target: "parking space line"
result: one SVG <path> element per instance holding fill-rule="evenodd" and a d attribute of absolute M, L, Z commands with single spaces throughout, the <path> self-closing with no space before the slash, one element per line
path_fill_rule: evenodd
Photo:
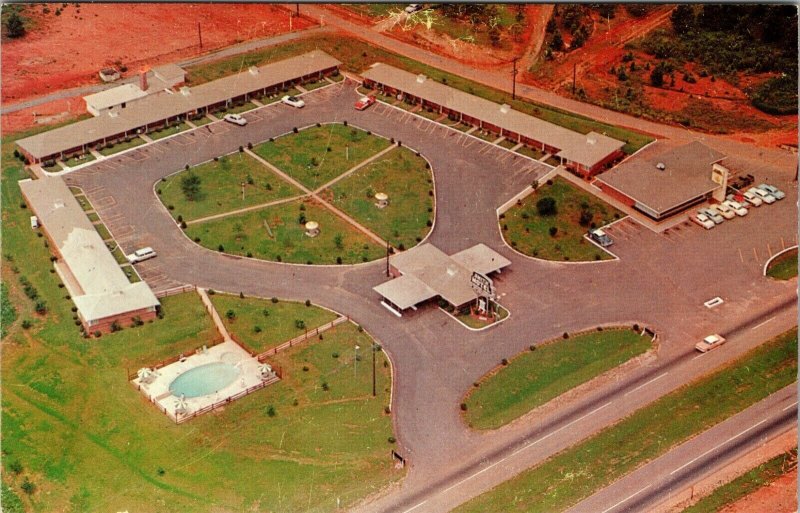
<path fill-rule="evenodd" d="M 753 330 L 757 329 L 768 323 L 774 319 L 776 318 L 774 316 L 760 323 L 752 328 L 750 329 Z"/>

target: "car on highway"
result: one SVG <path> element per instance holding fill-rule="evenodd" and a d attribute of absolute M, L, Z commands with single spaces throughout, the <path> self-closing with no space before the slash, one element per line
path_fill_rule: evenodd
<path fill-rule="evenodd" d="M 243 126 L 247 124 L 247 120 L 239 114 L 226 114 L 223 118 L 225 121 L 236 125 Z"/>
<path fill-rule="evenodd" d="M 780 200 L 785 198 L 785 193 L 779 189 L 771 185 L 766 184 L 762 183 L 757 186 L 758 189 L 763 190 L 773 196 L 776 200 Z"/>
<path fill-rule="evenodd" d="M 738 216 L 742 217 L 748 215 L 748 209 L 738 202 L 733 200 L 725 200 L 722 204 L 729 208 Z"/>
<path fill-rule="evenodd" d="M 137 263 L 153 258 L 157 256 L 156 252 L 150 247 L 147 247 L 136 250 L 134 253 L 126 256 L 126 257 L 131 264 Z"/>
<path fill-rule="evenodd" d="M 613 245 L 613 240 L 601 229 L 593 229 L 588 232 L 589 237 L 598 244 L 603 247 L 607 247 Z"/>
<path fill-rule="evenodd" d="M 719 347 L 725 343 L 726 339 L 720 335 L 714 334 L 706 337 L 700 342 L 696 344 L 695 348 L 702 353 L 708 352 Z"/>
<path fill-rule="evenodd" d="M 753 193 L 761 199 L 762 199 L 764 203 L 771 204 L 776 201 L 775 197 L 766 191 L 762 189 L 755 187 L 751 187 L 748 191 Z"/>
<path fill-rule="evenodd" d="M 719 213 L 719 212 L 710 208 L 704 208 L 697 211 L 702 214 L 703 214 L 711 220 L 716 224 L 720 224 L 725 220 Z"/>
<path fill-rule="evenodd" d="M 704 214 L 698 212 L 693 216 L 691 216 L 691 220 L 702 227 L 707 230 L 711 229 L 715 227 L 715 223 Z"/>
<path fill-rule="evenodd" d="M 355 104 L 355 109 L 359 111 L 363 111 L 376 102 L 376 96 L 362 96 Z"/>
<path fill-rule="evenodd" d="M 292 106 L 296 108 L 304 108 L 305 104 L 304 100 L 301 99 L 294 96 L 287 95 L 282 97 L 281 101 L 285 104 Z"/>
<path fill-rule="evenodd" d="M 736 214 L 732 209 L 723 203 L 722 203 L 711 206 L 713 207 L 710 207 L 716 209 L 724 218 L 729 220 L 734 218 Z"/>
<path fill-rule="evenodd" d="M 745 200 L 751 205 L 755 207 L 759 207 L 763 204 L 763 200 L 757 195 L 749 190 L 748 190 L 741 193 Z"/>

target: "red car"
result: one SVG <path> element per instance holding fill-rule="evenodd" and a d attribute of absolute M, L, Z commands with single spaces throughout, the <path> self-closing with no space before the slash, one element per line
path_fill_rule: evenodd
<path fill-rule="evenodd" d="M 355 109 L 360 111 L 364 110 L 376 102 L 376 98 L 373 96 L 364 96 L 358 100 L 355 104 Z"/>

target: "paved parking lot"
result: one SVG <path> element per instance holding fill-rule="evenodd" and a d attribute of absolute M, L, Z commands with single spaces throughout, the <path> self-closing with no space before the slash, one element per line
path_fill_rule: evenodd
<path fill-rule="evenodd" d="M 724 330 L 740 316 L 792 296 L 795 283 L 766 280 L 757 264 L 780 245 L 795 240 L 797 188 L 787 186 L 793 170 L 770 170 L 770 176 L 785 180 L 787 199 L 707 231 L 685 223 L 658 235 L 627 219 L 609 228 L 619 260 L 593 263 L 558 263 L 541 261 L 518 254 L 503 244 L 494 210 L 534 180 L 549 172 L 550 167 L 402 110 L 380 103 L 361 113 L 352 108 L 358 95 L 349 81 L 305 94 L 306 108 L 298 110 L 278 103 L 247 113 L 248 126 L 237 128 L 219 121 L 108 159 L 65 176 L 68 184 L 81 186 L 125 252 L 151 245 L 160 255 L 136 267 L 155 290 L 190 282 L 202 287 L 261 296 L 312 301 L 353 317 L 385 346 L 395 368 L 394 410 L 400 450 L 412 459 L 416 469 L 407 482 L 423 482 L 453 463 L 447 454 L 480 457 L 530 426 L 520 426 L 495 436 L 477 435 L 464 428 L 457 406 L 466 389 L 501 360 L 526 349 L 529 344 L 601 324 L 638 322 L 658 329 L 661 344 L 658 360 L 690 351 L 697 336 Z M 436 181 L 436 223 L 429 240 L 448 254 L 482 242 L 513 261 L 497 282 L 501 302 L 513 313 L 511 319 L 487 331 L 470 333 L 437 309 L 427 309 L 398 320 L 381 307 L 372 287 L 385 280 L 383 261 L 353 266 L 321 267 L 280 264 L 220 254 L 200 247 L 185 237 L 154 193 L 154 184 L 163 177 L 218 156 L 313 123 L 343 121 L 399 141 L 430 160 Z M 723 305 L 710 311 L 701 304 L 715 295 L 725 298 Z"/>

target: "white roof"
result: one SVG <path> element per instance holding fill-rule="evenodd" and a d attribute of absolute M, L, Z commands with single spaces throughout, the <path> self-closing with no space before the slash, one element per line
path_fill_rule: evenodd
<path fill-rule="evenodd" d="M 464 114 L 559 149 L 557 156 L 591 167 L 622 147 L 625 143 L 598 133 L 592 132 L 585 135 L 515 110 L 508 105 L 501 105 L 435 81 L 423 75 L 417 75 L 383 63 L 377 63 L 363 73 L 363 77 Z"/>
<path fill-rule="evenodd" d="M 160 303 L 145 282 L 130 283 L 77 201 L 60 177 L 48 177 L 35 180 L 23 180 L 19 184 L 24 196 L 57 247 L 79 290 L 71 290 L 72 298 L 82 317 L 89 322 L 119 314 L 156 306 Z"/>
<path fill-rule="evenodd" d="M 83 97 L 88 106 L 99 111 L 128 102 L 143 98 L 149 94 L 141 90 L 136 84 L 124 84 L 119 86 Z"/>
<path fill-rule="evenodd" d="M 436 296 L 437 293 L 420 280 L 412 275 L 404 275 L 388 281 L 378 286 L 374 287 L 375 291 L 401 309 L 406 309 L 422 302 Z"/>
<path fill-rule="evenodd" d="M 478 272 L 485 275 L 495 272 L 511 264 L 509 260 L 484 244 L 481 243 L 452 255 L 451 258 L 470 270 Z"/>

